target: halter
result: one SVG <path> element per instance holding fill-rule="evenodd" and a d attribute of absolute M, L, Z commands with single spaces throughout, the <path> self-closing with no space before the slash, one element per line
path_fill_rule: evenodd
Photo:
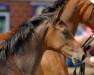
<path fill-rule="evenodd" d="M 85 54 L 83 58 L 82 59 L 82 60 L 85 59 L 86 55 L 87 57 L 86 51 L 90 49 L 90 43 L 94 40 L 93 36 L 94 35 L 94 31 L 92 29 L 93 35 L 91 35 L 85 42 L 82 46 L 82 50 L 83 49 Z M 80 70 L 79 71 L 79 75 L 85 75 L 85 63 L 81 63 Z M 90 15 L 85 23 L 86 24 L 88 24 L 90 20 L 94 10 L 94 0 L 90 0 L 93 5 L 92 11 L 91 11 Z M 76 65 L 74 70 L 73 75 L 77 75 L 76 71 L 77 67 L 77 65 Z"/>
<path fill-rule="evenodd" d="M 94 30 L 92 30 L 93 34 L 85 41 L 85 43 L 81 46 L 84 51 L 85 54 L 83 58 L 81 59 L 84 60 L 87 55 L 86 53 L 88 49 L 89 51 L 90 47 L 90 43 L 94 40 L 93 36 L 94 34 Z M 80 70 L 79 71 L 79 75 L 85 75 L 85 63 L 81 63 Z M 77 75 L 76 71 L 77 67 L 77 65 L 76 65 L 74 70 L 73 75 Z"/>

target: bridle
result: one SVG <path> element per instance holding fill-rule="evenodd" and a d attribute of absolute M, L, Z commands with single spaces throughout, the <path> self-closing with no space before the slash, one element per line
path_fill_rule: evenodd
<path fill-rule="evenodd" d="M 90 47 L 90 44 L 94 39 L 93 35 L 94 37 L 94 30 L 92 30 L 93 34 L 85 41 L 85 43 L 81 46 L 85 53 L 84 58 L 83 58 L 84 60 L 87 55 L 86 53 L 88 49 L 89 51 Z M 79 69 L 79 74 L 78 75 L 85 75 L 85 63 L 81 63 L 80 70 Z M 77 66 L 76 64 L 73 74 L 73 75 L 77 75 L 76 70 Z"/>
<path fill-rule="evenodd" d="M 92 41 L 93 39 L 94 41 L 94 38 L 92 38 L 93 36 L 93 35 L 89 37 L 82 46 L 83 49 L 85 54 L 83 59 L 85 59 L 86 55 L 87 57 L 86 51 L 90 49 L 90 45 L 89 45 Z M 81 63 L 79 73 L 79 75 L 85 75 L 85 63 Z M 94 9 L 94 3 L 91 2 L 93 5 L 91 12 L 86 22 L 84 23 L 87 25 L 91 19 Z M 76 65 L 74 70 L 73 75 L 77 75 L 76 71 L 77 67 L 77 65 Z"/>

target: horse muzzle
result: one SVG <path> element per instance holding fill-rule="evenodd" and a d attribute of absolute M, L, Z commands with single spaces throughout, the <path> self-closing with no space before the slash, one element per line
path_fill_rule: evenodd
<path fill-rule="evenodd" d="M 79 54 L 75 52 L 74 52 L 72 56 L 72 61 L 74 64 L 75 65 L 80 64 L 78 63 L 82 63 L 82 62 L 85 58 L 85 54 Z"/>

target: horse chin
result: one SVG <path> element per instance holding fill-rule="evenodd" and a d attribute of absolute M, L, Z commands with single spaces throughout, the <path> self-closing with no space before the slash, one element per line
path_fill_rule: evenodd
<path fill-rule="evenodd" d="M 72 61 L 74 64 L 75 65 L 80 64 L 78 63 L 82 63 L 82 57 L 81 57 L 76 53 L 74 52 L 72 56 Z"/>
<path fill-rule="evenodd" d="M 80 63 L 81 63 L 83 62 L 78 59 L 73 58 L 72 61 L 74 65 L 76 65 Z"/>

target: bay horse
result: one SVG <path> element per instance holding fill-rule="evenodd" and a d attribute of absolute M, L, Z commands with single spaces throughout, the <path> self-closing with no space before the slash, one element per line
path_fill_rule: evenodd
<path fill-rule="evenodd" d="M 84 24 L 89 26 L 89 27 L 93 29 L 94 27 L 93 25 L 94 23 L 93 19 L 94 21 L 94 10 L 93 6 L 94 7 L 92 3 L 91 4 L 90 0 L 63 0 L 65 4 L 64 12 L 63 13 L 61 17 L 62 20 L 67 24 L 68 24 L 69 28 L 73 35 L 75 35 L 77 28 L 79 23 L 84 23 Z M 65 63 L 64 58 L 65 57 L 62 57 L 56 53 L 55 53 L 51 51 L 47 51 L 47 53 L 46 51 L 41 62 L 41 65 L 44 65 L 42 66 L 45 73 L 44 75 L 48 75 L 46 74 L 48 69 L 48 74 L 51 75 L 53 75 L 51 74 L 55 75 L 59 75 L 59 74 L 62 75 L 68 75 L 68 70 L 67 72 L 66 64 L 63 63 Z M 55 65 L 59 65 L 57 67 L 55 66 L 54 65 L 54 69 L 49 67 L 53 65 L 53 64 Z M 63 67 L 61 67 L 62 63 L 64 64 Z M 60 59 L 63 59 L 63 61 L 60 61 Z M 56 56 L 58 57 L 53 57 L 53 55 Z M 50 60 L 48 59 L 46 58 L 50 58 Z M 45 65 L 46 67 L 46 68 L 44 67 Z M 59 70 L 63 69 L 62 70 L 62 71 Z M 63 6 L 63 1 L 62 4 Z M 53 73 L 58 73 L 56 74 Z M 64 66 L 65 64 L 65 68 Z M 48 57 L 49 56 L 51 57 Z"/>
<path fill-rule="evenodd" d="M 94 11 L 93 13 L 94 9 L 93 6 L 94 8 L 94 6 L 92 2 L 90 1 L 92 0 L 64 0 L 65 2 L 65 6 L 64 11 L 61 17 L 61 18 L 64 22 L 68 24 L 69 27 L 70 25 L 70 28 L 73 34 L 75 34 L 77 28 L 79 23 L 83 23 L 88 26 L 92 29 L 94 29 L 94 25 L 93 27 L 94 21 L 93 22 L 94 18 Z"/>
<path fill-rule="evenodd" d="M 36 70 L 39 63 L 42 57 L 44 52 L 49 49 L 50 50 L 52 50 L 61 54 L 63 54 L 67 57 L 71 59 L 74 63 L 75 64 L 82 62 L 82 58 L 84 54 L 84 53 L 80 46 L 73 37 L 67 25 L 61 20 L 60 21 L 60 17 L 62 9 L 62 7 L 57 17 L 54 21 L 51 21 L 47 16 L 43 15 L 37 16 L 24 22 L 16 29 L 7 33 L 7 35 L 10 37 L 4 38 L 4 39 L 0 44 L 0 75 L 35 75 Z"/>
<path fill-rule="evenodd" d="M 43 63 L 43 67 L 44 69 L 44 65 L 48 66 L 46 70 L 49 69 L 52 69 L 52 73 L 51 70 L 50 71 L 53 75 L 53 72 L 56 73 L 54 75 L 57 74 L 55 75 L 62 74 L 60 75 L 64 74 L 62 75 L 67 75 L 67 70 L 66 65 L 64 60 L 60 60 L 63 58 L 55 52 L 51 51 L 47 51 L 47 53 L 46 51 L 44 55 L 46 55 L 44 56 L 43 57 L 44 61 L 43 59 L 41 66 Z M 76 28 L 77 30 L 78 23 L 83 21 L 82 18 L 82 17 L 86 17 L 84 16 L 80 16 L 78 13 L 80 12 L 78 11 L 79 12 L 75 11 L 76 7 L 76 3 L 75 2 L 76 0 L 75 1 L 71 0 L 63 0 L 65 1 L 65 5 L 66 5 L 64 10 L 64 14 L 66 14 L 62 17 L 65 17 L 63 20 L 69 25 L 69 27 L 73 34 L 75 34 Z M 84 6 L 82 7 L 84 7 L 86 6 L 84 5 L 89 6 L 84 2 L 87 0 L 84 0 L 78 4 L 77 8 L 81 7 L 83 4 Z M 93 22 L 92 21 L 92 24 L 91 24 L 89 22 L 88 26 L 90 24 L 90 26 L 92 29 L 93 25 L 92 26 Z M 53 64 L 57 66 L 54 66 L 54 68 L 48 67 L 51 66 L 53 65 Z M 80 17 L 80 21 L 77 20 L 79 20 L 78 15 Z M 52 60 L 47 59 L 47 58 L 54 59 Z M 1 38 L 2 36 L 0 37 L 1 41 L 3 38 Z M 62 65 L 65 66 L 63 69 Z M 81 6 L 80 5 L 80 3 L 82 3 Z M 71 9 L 68 8 L 69 6 L 70 8 Z M 85 8 L 84 11 L 86 11 Z M 69 11 L 70 14 L 68 14 Z M 91 4 L 90 1 L 89 3 Z M 47 73 L 46 71 L 45 74 Z M 88 12 L 90 12 L 89 10 Z M 92 18 L 91 20 L 93 20 Z M 46 59 L 44 58 L 46 57 Z M 47 71 L 49 72 L 49 70 Z M 51 57 L 48 57 L 49 56 Z M 49 64 L 50 62 L 50 65 Z M 63 71 L 60 71 L 61 70 Z M 65 16 L 66 15 L 66 17 Z"/>

